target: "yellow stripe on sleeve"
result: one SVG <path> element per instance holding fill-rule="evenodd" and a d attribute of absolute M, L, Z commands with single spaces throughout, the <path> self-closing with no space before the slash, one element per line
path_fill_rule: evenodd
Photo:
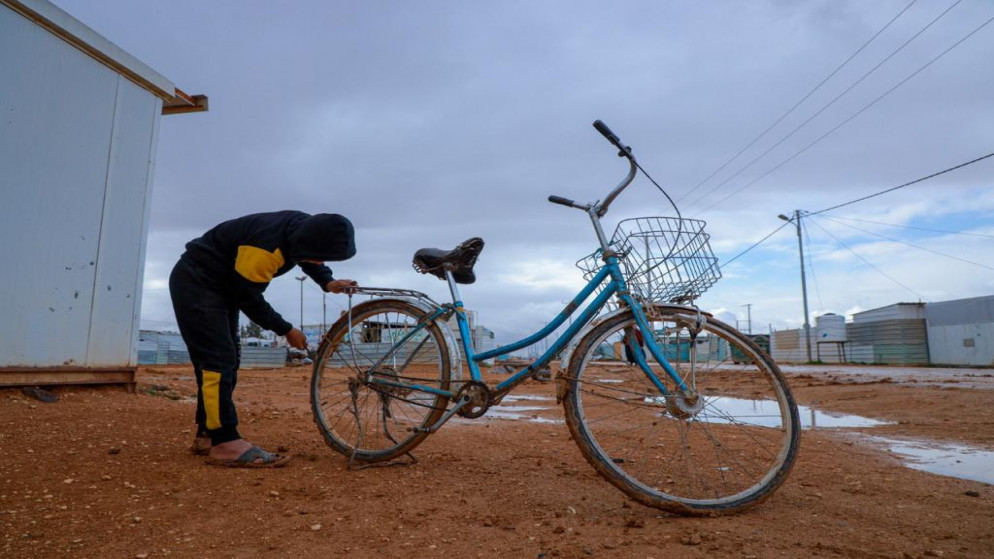
<path fill-rule="evenodd" d="M 212 430 L 221 428 L 220 413 L 220 386 L 222 375 L 216 372 L 205 370 L 202 373 L 202 391 L 207 421 L 206 428 Z"/>
<path fill-rule="evenodd" d="M 278 247 L 273 253 L 260 248 L 242 244 L 238 249 L 235 266 L 237 272 L 250 281 L 258 283 L 269 283 L 285 261 Z"/>

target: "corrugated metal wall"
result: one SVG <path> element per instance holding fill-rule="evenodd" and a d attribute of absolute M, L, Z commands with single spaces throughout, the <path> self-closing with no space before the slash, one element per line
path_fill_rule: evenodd
<path fill-rule="evenodd" d="M 847 325 L 831 321 L 823 326 L 814 326 L 810 328 L 812 360 L 827 363 L 842 363 L 850 360 L 848 343 L 842 344 L 838 341 L 846 339 L 846 331 Z M 787 363 L 804 363 L 808 362 L 806 338 L 803 329 L 774 331 L 771 340 L 770 352 L 775 361 Z"/>
<path fill-rule="evenodd" d="M 972 366 L 994 366 L 994 295 L 936 303 L 902 303 L 853 315 L 860 320 L 845 325 L 847 341 L 844 345 L 846 361 L 857 363 Z M 778 362 L 805 362 L 803 330 L 798 329 L 773 332 L 772 355 Z M 813 328 L 812 333 L 812 352 L 826 363 L 840 361 L 840 345 L 818 342 L 835 336 L 823 336 L 822 328 Z"/>
<path fill-rule="evenodd" d="M 803 347 L 803 330 L 793 329 L 795 330 L 787 330 L 773 331 L 771 339 L 771 354 L 775 361 L 791 363 L 804 362 L 807 360 L 805 347 Z"/>
<path fill-rule="evenodd" d="M 241 349 L 241 368 L 247 369 L 256 368 L 280 368 L 286 366 L 286 362 L 287 352 L 286 348 L 256 347 L 243 347 Z"/>
<path fill-rule="evenodd" d="M 921 319 L 925 318 L 925 303 L 898 303 L 896 304 L 887 306 L 858 313 L 852 314 L 853 323 L 871 322 L 887 320 L 902 319 Z"/>
<path fill-rule="evenodd" d="M 180 334 L 171 332 L 142 331 L 140 335 L 138 350 L 138 364 L 190 364 L 191 360 L 185 344 Z M 278 348 L 242 346 L 241 351 L 241 368 L 277 368 L 285 366 L 287 351 L 285 347 Z"/>
<path fill-rule="evenodd" d="M 378 359 L 382 357 L 393 347 L 393 343 L 357 343 L 353 346 L 357 354 L 367 361 L 371 359 Z M 413 362 L 418 363 L 436 363 L 438 354 L 437 344 L 429 339 L 422 348 Z M 344 366 L 349 358 L 350 354 L 347 346 L 342 346 L 336 354 L 334 359 L 329 359 L 328 366 Z M 417 344 L 406 344 L 401 350 L 394 354 L 393 358 L 399 363 L 405 362 L 411 350 L 417 349 Z"/>
<path fill-rule="evenodd" d="M 148 331 L 140 331 L 138 346 L 138 364 L 189 364 L 191 361 L 185 344 L 179 333 Z"/>
<path fill-rule="evenodd" d="M 857 363 L 915 365 L 927 365 L 929 361 L 928 342 L 925 319 L 891 319 L 859 324 L 855 323 L 849 324 L 847 329 L 849 361 Z"/>
<path fill-rule="evenodd" d="M 924 319 L 891 319 L 849 324 L 845 325 L 847 342 L 843 346 L 833 343 L 819 343 L 821 330 L 812 327 L 812 358 L 827 363 L 846 362 L 876 364 L 906 364 L 924 365 L 929 363 L 929 352 Z M 804 329 L 773 331 L 772 344 L 772 355 L 777 362 L 802 363 L 807 361 Z"/>

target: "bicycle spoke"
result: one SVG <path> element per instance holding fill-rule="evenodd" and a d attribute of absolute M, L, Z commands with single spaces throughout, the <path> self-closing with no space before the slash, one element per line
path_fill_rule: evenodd
<path fill-rule="evenodd" d="M 733 330 L 710 318 L 695 335 L 688 335 L 688 322 L 661 314 L 650 325 L 656 334 L 652 339 L 687 385 L 687 391 L 679 390 L 665 396 L 657 393 L 640 368 L 631 366 L 621 369 L 589 359 L 594 348 L 623 341 L 626 329 L 634 327 L 632 320 L 623 315 L 603 323 L 579 344 L 584 353 L 573 358 L 566 378 L 570 387 L 565 400 L 569 426 L 584 453 L 607 479 L 634 498 L 660 507 L 672 502 L 700 510 L 722 510 L 743 506 L 767 496 L 766 486 L 783 480 L 769 473 L 789 468 L 796 453 L 798 427 L 795 408 L 778 370 L 762 358 L 755 357 L 754 349 Z M 749 356 L 745 365 L 733 366 L 729 360 L 733 348 Z M 674 512 L 686 512 L 687 508 L 674 508 Z M 739 409 L 752 401 L 753 408 Z"/>
<path fill-rule="evenodd" d="M 412 384 L 448 391 L 450 371 L 445 343 L 437 327 L 432 324 L 423 325 L 424 312 L 404 302 L 389 300 L 375 300 L 357 306 L 329 331 L 330 340 L 316 362 L 312 396 L 316 421 L 327 442 L 352 460 L 364 462 L 388 460 L 416 446 L 427 435 L 411 429 L 434 423 L 447 406 L 448 398 L 406 386 Z"/>
<path fill-rule="evenodd" d="M 727 421 L 732 426 L 740 427 L 740 430 L 762 449 L 766 452 L 769 458 L 776 458 L 776 453 L 770 451 L 766 449 L 766 445 L 753 435 L 753 429 L 742 428 L 745 427 L 757 427 L 756 425 L 743 423 L 736 421 L 730 416 L 718 413 L 718 415 Z"/>

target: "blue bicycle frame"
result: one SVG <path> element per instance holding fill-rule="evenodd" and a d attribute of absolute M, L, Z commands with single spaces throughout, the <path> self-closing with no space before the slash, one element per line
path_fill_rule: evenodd
<path fill-rule="evenodd" d="M 680 391 L 686 391 L 688 386 L 668 361 L 654 340 L 653 333 L 641 305 L 629 293 L 616 256 L 609 254 L 603 267 L 556 317 L 542 329 L 527 337 L 513 343 L 477 354 L 472 346 L 469 325 L 456 282 L 450 272 L 446 273 L 454 304 L 440 306 L 417 327 L 394 345 L 399 348 L 429 323 L 451 312 L 455 315 L 460 333 L 461 344 L 467 358 L 470 375 L 473 381 L 483 382 L 479 362 L 508 354 L 536 344 L 557 329 L 604 283 L 603 289 L 596 297 L 538 359 L 494 387 L 495 396 L 500 396 L 507 393 L 547 364 L 563 349 L 615 294 L 632 310 L 650 355 L 658 362 Z M 653 385 L 664 395 L 671 393 L 650 366 L 640 344 L 629 339 L 627 343 L 635 361 Z M 371 381 L 380 385 L 401 387 L 451 397 L 456 396 L 453 392 L 427 386 L 376 378 Z"/>
<path fill-rule="evenodd" d="M 467 358 L 472 381 L 483 382 L 478 362 L 504 355 L 531 346 L 544 339 L 558 328 L 603 284 L 603 289 L 572 323 L 537 360 L 493 388 L 495 397 L 499 398 L 546 365 L 591 321 L 612 296 L 617 295 L 622 303 L 631 309 L 650 355 L 662 368 L 681 393 L 688 393 L 689 388 L 655 342 L 654 334 L 641 304 L 632 297 L 622 273 L 617 254 L 612 249 L 603 231 L 600 221 L 613 201 L 634 179 L 638 166 L 629 148 L 621 144 L 617 137 L 598 120 L 594 125 L 620 151 L 618 155 L 627 158 L 630 164 L 628 174 L 602 202 L 582 204 L 557 196 L 549 196 L 549 202 L 585 211 L 590 218 L 600 243 L 604 266 L 556 317 L 542 329 L 523 339 L 489 351 L 476 353 L 472 346 L 469 325 L 458 288 L 451 272 L 447 270 L 445 274 L 453 301 L 452 305 L 441 305 L 395 347 L 399 347 L 428 323 L 454 312 L 460 333 L 461 344 Z M 636 363 L 663 396 L 671 393 L 650 366 L 640 344 L 630 336 L 626 342 Z M 455 397 L 453 392 L 416 384 L 400 383 L 389 379 L 373 378 L 372 382 L 446 396 Z"/>
<path fill-rule="evenodd" d="M 478 363 L 485 360 L 504 355 L 535 344 L 560 327 L 606 279 L 610 278 L 596 298 L 581 312 L 579 316 L 549 347 L 537 360 L 494 387 L 497 395 L 504 394 L 550 362 L 580 331 L 615 294 L 633 311 L 647 348 L 652 356 L 660 365 L 681 391 L 686 390 L 687 386 L 675 369 L 671 366 L 654 340 L 651 328 L 641 306 L 629 293 L 616 256 L 607 256 L 605 265 L 555 318 L 542 329 L 519 341 L 481 353 L 475 353 L 471 345 L 469 327 L 456 284 L 449 275 L 449 285 L 453 296 L 455 313 L 472 380 L 480 382 L 482 378 Z M 663 394 L 669 394 L 668 390 L 649 365 L 640 344 L 629 341 L 628 345 L 636 362 L 656 388 Z"/>

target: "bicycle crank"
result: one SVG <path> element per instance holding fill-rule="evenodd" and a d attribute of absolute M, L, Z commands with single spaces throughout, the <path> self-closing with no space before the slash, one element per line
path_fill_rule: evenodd
<path fill-rule="evenodd" d="M 491 402 L 491 390 L 483 383 L 475 381 L 471 381 L 463 385 L 457 394 L 458 399 L 468 398 L 469 402 L 466 406 L 459 410 L 458 414 L 463 417 L 473 419 L 480 417 L 489 409 Z"/>

